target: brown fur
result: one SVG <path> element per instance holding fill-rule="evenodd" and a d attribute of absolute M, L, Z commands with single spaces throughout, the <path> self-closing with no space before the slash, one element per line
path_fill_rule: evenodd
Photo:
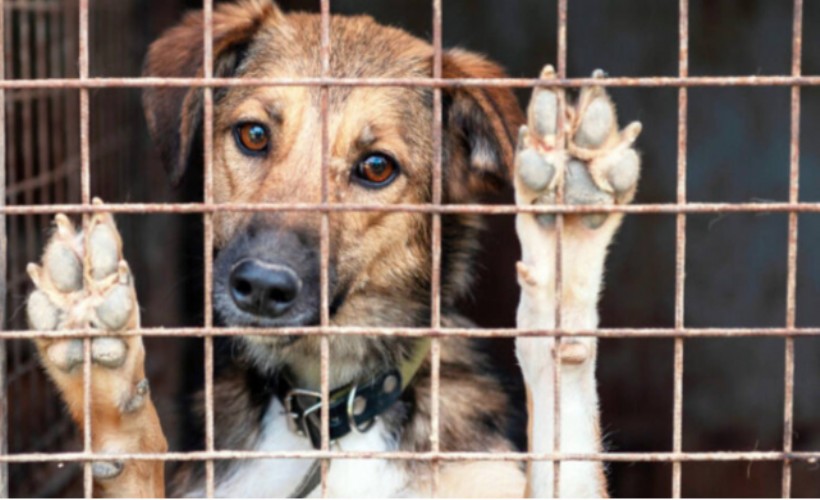
<path fill-rule="evenodd" d="M 320 90 L 314 87 L 237 87 L 215 91 L 214 130 L 214 196 L 216 202 L 316 203 L 321 201 Z M 419 88 L 341 87 L 329 89 L 329 196 L 333 203 L 424 204 L 432 200 L 432 90 Z M 422 326 L 429 325 L 431 275 L 431 217 L 421 213 L 335 212 L 330 217 L 330 247 L 334 278 L 330 293 L 342 301 L 331 320 L 334 325 Z M 508 182 L 514 151 L 514 133 L 524 118 L 512 93 L 505 88 L 444 90 L 444 196 L 447 203 L 471 203 Z M 227 77 L 313 77 L 321 75 L 319 16 L 306 14 L 283 14 L 268 0 L 247 0 L 234 5 L 220 5 L 214 13 L 214 74 Z M 501 451 L 513 449 L 505 434 L 509 402 L 503 388 L 487 372 L 483 356 L 466 340 L 442 340 L 441 391 L 441 449 L 454 451 Z M 242 409 L 258 407 L 248 386 L 249 370 L 263 375 L 285 364 L 307 385 L 317 382 L 319 339 L 309 337 L 287 345 L 272 337 L 245 338 L 242 361 L 221 373 L 215 389 L 217 447 L 240 450 L 251 445 L 256 424 L 252 413 Z M 330 77 L 428 77 L 433 72 L 431 45 L 402 31 L 378 25 L 370 17 L 332 17 Z M 146 90 L 144 100 L 148 124 L 175 183 L 200 155 L 193 148 L 202 123 L 202 89 L 154 88 Z M 442 305 L 446 324 L 465 324 L 453 310 L 456 299 L 469 289 L 479 221 L 472 216 L 448 216 L 443 220 Z M 400 361 L 412 351 L 413 339 L 340 337 L 331 339 L 331 383 L 335 387 Z M 202 75 L 202 12 L 193 12 L 151 47 L 144 74 L 161 77 L 193 77 Z M 400 402 L 383 416 L 392 425 L 403 428 L 401 449 L 420 451 L 430 449 L 430 372 L 426 364 Z M 214 216 L 216 245 L 219 250 L 241 235 L 258 227 L 303 233 L 318 242 L 321 215 L 300 212 L 257 214 L 219 212 Z M 350 183 L 350 167 L 367 151 L 388 151 L 402 166 L 401 176 L 385 190 L 368 190 Z M 266 158 L 250 158 L 237 149 L 231 129 L 239 121 L 264 122 L 271 131 L 271 152 Z M 455 49 L 444 54 L 444 77 L 503 77 L 503 70 L 477 55 Z M 201 483 L 203 474 L 187 464 L 178 476 L 179 492 Z M 428 464 L 410 464 L 422 485 L 429 480 Z"/>

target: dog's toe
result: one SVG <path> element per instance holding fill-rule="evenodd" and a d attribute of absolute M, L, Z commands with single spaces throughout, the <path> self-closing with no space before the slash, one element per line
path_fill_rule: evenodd
<path fill-rule="evenodd" d="M 129 285 L 117 284 L 110 289 L 103 298 L 101 303 L 95 309 L 97 317 L 104 327 L 111 331 L 117 331 L 126 327 L 134 309 L 134 298 L 132 289 Z"/>
<path fill-rule="evenodd" d="M 99 280 L 108 277 L 116 272 L 119 261 L 119 239 L 117 234 L 114 229 L 110 225 L 102 223 L 98 223 L 93 225 L 89 235 L 87 245 L 91 274 L 93 278 Z"/>
<path fill-rule="evenodd" d="M 579 146 L 586 148 L 600 148 L 610 136 L 616 128 L 616 118 L 613 105 L 605 93 L 592 98 L 583 113 L 574 138 L 574 142 Z"/>
<path fill-rule="evenodd" d="M 119 368 L 125 361 L 128 349 L 126 344 L 121 338 L 107 337 L 99 337 L 93 339 L 91 347 L 92 359 L 96 364 L 109 368 Z"/>
<path fill-rule="evenodd" d="M 556 171 L 555 166 L 546 155 L 542 154 L 534 148 L 529 147 L 525 147 L 519 150 L 516 160 L 516 172 L 519 177 L 521 182 L 532 191 L 539 192 L 547 189 L 554 178 Z M 527 133 L 526 127 L 522 127 L 522 136 Z M 521 138 L 518 143 L 522 143 L 526 140 Z"/>
<path fill-rule="evenodd" d="M 83 362 L 83 342 L 79 339 L 72 339 L 53 342 L 46 349 L 46 356 L 47 360 L 51 365 L 64 372 L 70 372 Z"/>
<path fill-rule="evenodd" d="M 74 292 L 80 290 L 83 284 L 83 269 L 80 257 L 70 241 L 62 238 L 55 238 L 48 246 L 43 256 L 43 268 L 57 291 L 64 293 Z"/>
<path fill-rule="evenodd" d="M 55 330 L 58 326 L 62 312 L 50 299 L 46 293 L 40 290 L 35 290 L 30 295 L 26 304 L 26 308 L 29 324 L 33 329 L 46 331 L 49 330 Z"/>
<path fill-rule="evenodd" d="M 618 199 L 623 199 L 636 189 L 640 172 L 640 159 L 638 154 L 633 148 L 627 148 L 613 154 L 612 162 L 607 174 L 607 179 L 613 188 Z"/>

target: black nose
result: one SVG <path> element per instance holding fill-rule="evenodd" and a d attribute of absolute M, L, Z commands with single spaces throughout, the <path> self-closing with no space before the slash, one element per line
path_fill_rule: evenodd
<path fill-rule="evenodd" d="M 233 301 L 242 310 L 255 315 L 270 317 L 278 317 L 287 311 L 295 301 L 301 288 L 301 283 L 294 271 L 285 266 L 269 264 L 258 260 L 249 259 L 242 261 L 233 268 L 230 277 L 230 291 Z"/>

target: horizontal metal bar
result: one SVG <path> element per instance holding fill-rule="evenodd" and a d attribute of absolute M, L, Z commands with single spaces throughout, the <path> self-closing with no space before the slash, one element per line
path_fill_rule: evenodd
<path fill-rule="evenodd" d="M 308 327 L 250 328 L 216 327 L 212 328 L 191 327 L 177 328 L 142 328 L 118 332 L 98 330 L 17 330 L 0 332 L 0 339 L 24 339 L 47 338 L 55 339 L 120 336 L 177 337 L 234 336 L 376 336 L 409 337 L 467 337 L 490 338 L 540 337 L 560 336 L 566 338 L 577 337 L 616 338 L 665 338 L 688 337 L 712 338 L 765 337 L 811 337 L 820 336 L 820 327 L 810 328 L 636 328 L 599 329 L 591 330 L 497 328 L 493 329 L 469 328 L 402 328 L 384 327 L 310 326 Z"/>
<path fill-rule="evenodd" d="M 63 213 L 67 214 L 110 213 L 150 214 L 175 213 L 248 212 L 406 212 L 413 213 L 506 215 L 524 213 L 588 214 L 594 213 L 658 214 L 701 213 L 820 213 L 820 202 L 713 203 L 709 202 L 618 205 L 535 205 L 528 206 L 467 204 L 432 205 L 428 204 L 344 204 L 274 203 L 229 203 L 114 203 L 99 205 L 61 204 L 25 205 L 11 205 L 0 208 L 0 214 L 15 215 L 50 214 Z"/>
<path fill-rule="evenodd" d="M 84 453 L 80 452 L 11 454 L 0 457 L 0 462 L 20 463 L 111 461 L 137 460 L 142 461 L 191 461 L 224 460 L 285 459 L 369 459 L 414 461 L 576 461 L 637 462 L 732 462 L 736 461 L 761 462 L 771 462 L 789 460 L 813 463 L 820 461 L 820 451 L 783 453 L 779 451 L 735 452 L 729 451 L 707 452 L 683 452 L 589 453 L 535 453 L 513 452 L 410 452 L 404 451 L 382 452 L 350 451 L 329 451 L 311 450 L 292 452 L 230 451 L 218 450 L 211 452 L 124 453 Z"/>
<path fill-rule="evenodd" d="M 529 88 L 539 86 L 573 88 L 594 85 L 609 87 L 719 87 L 820 86 L 820 76 L 749 75 L 744 76 L 658 77 L 575 78 L 557 79 L 517 78 L 431 78 L 427 77 L 389 78 L 340 78 L 326 77 L 276 78 L 181 78 L 135 77 L 118 78 L 104 77 L 81 79 L 66 78 L 44 79 L 21 79 L 0 81 L 0 89 L 59 88 L 137 88 L 160 87 L 258 87 L 262 86 L 345 87 L 426 87 L 431 88 L 486 87 Z"/>

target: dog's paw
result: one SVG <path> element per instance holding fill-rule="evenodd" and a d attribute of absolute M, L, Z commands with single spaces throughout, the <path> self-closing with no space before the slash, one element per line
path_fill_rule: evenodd
<path fill-rule="evenodd" d="M 139 313 L 130 269 L 122 255 L 122 242 L 111 214 L 102 213 L 91 216 L 86 233 L 78 232 L 66 216 L 61 214 L 55 217 L 55 230 L 43 253 L 41 264 L 28 264 L 28 272 L 35 286 L 27 301 L 28 322 L 32 329 L 48 331 L 78 329 L 93 329 L 111 332 L 110 336 L 95 337 L 91 340 L 92 380 L 92 394 L 95 405 L 112 405 L 124 413 L 135 411 L 145 399 L 148 385 L 143 375 L 144 349 L 140 337 L 116 335 L 126 329 L 139 327 Z M 54 339 L 42 338 L 36 340 L 42 363 L 58 384 L 69 407 L 75 409 L 82 405 L 82 366 L 84 359 L 84 347 L 82 339 Z"/>
<path fill-rule="evenodd" d="M 528 110 L 528 123 L 520 129 L 515 166 L 515 182 L 517 202 L 522 205 L 555 204 L 559 190 L 564 189 L 564 203 L 571 205 L 604 205 L 629 203 L 634 196 L 640 171 L 640 158 L 632 146 L 640 133 L 642 124 L 634 122 L 619 131 L 615 106 L 603 87 L 592 86 L 582 89 L 576 103 L 567 102 L 562 120 L 567 146 L 563 149 L 557 148 L 559 103 L 557 91 L 549 88 L 535 88 Z M 607 214 L 593 214 L 566 217 L 569 224 L 579 219 L 589 229 L 597 229 L 607 221 Z M 555 220 L 555 215 L 543 214 L 537 217 L 542 226 L 551 227 Z M 555 78 L 554 69 L 548 65 L 540 74 L 543 79 Z M 598 69 L 592 77 L 600 78 L 605 74 Z"/>

